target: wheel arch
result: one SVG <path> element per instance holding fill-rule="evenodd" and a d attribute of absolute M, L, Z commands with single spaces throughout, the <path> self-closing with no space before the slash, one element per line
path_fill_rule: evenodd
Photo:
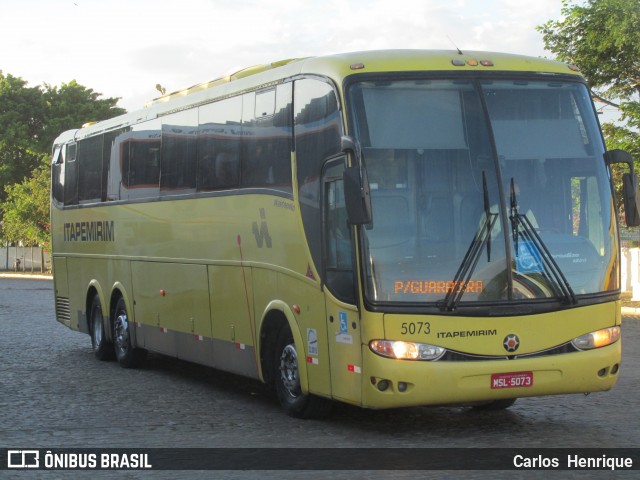
<path fill-rule="evenodd" d="M 274 370 L 275 350 L 278 334 L 283 327 L 287 326 L 292 334 L 296 348 L 298 352 L 298 369 L 300 377 L 300 385 L 303 393 L 308 394 L 309 390 L 306 360 L 303 338 L 295 316 L 293 312 L 284 301 L 274 300 L 267 305 L 261 318 L 259 329 L 259 335 L 258 340 L 259 346 L 257 354 L 260 365 L 260 374 L 263 381 L 268 384 L 272 384 L 274 380 L 272 373 Z"/>

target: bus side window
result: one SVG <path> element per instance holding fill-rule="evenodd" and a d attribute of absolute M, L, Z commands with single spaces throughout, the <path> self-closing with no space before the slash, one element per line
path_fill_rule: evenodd
<path fill-rule="evenodd" d="M 66 149 L 64 175 L 65 173 L 64 188 L 64 205 L 77 205 L 78 201 L 78 168 L 76 158 L 77 145 L 75 143 L 67 145 Z"/>
<path fill-rule="evenodd" d="M 241 183 L 243 187 L 267 187 L 291 193 L 292 189 L 291 156 L 292 134 L 291 116 L 292 88 L 290 82 L 277 87 L 257 92 L 253 92 L 243 95 L 242 142 L 242 174 Z"/>
<path fill-rule="evenodd" d="M 102 196 L 103 153 L 103 147 L 104 135 L 97 135 L 78 142 L 78 197 L 79 203 L 87 203 L 100 201 Z"/>
<path fill-rule="evenodd" d="M 58 206 L 62 206 L 64 203 L 64 187 L 65 165 L 64 158 L 66 150 L 65 146 L 61 145 L 55 147 L 52 162 L 52 196 L 55 202 Z"/>
<path fill-rule="evenodd" d="M 151 120 L 137 125 L 133 127 L 128 140 L 128 158 L 128 163 L 123 161 L 122 184 L 123 188 L 120 194 L 121 199 L 153 198 L 158 196 L 160 185 L 161 125 L 159 120 Z"/>
<path fill-rule="evenodd" d="M 242 112 L 242 96 L 237 96 L 199 107 L 199 122 L 197 146 L 197 191 L 211 191 L 221 189 L 235 188 L 239 185 L 240 166 L 241 117 Z"/>
<path fill-rule="evenodd" d="M 111 187 L 114 182 L 119 185 L 121 181 L 121 159 L 120 155 L 122 139 L 128 130 L 124 128 L 105 133 L 103 145 L 102 180 L 102 201 L 113 201 L 119 199 L 119 195 L 114 194 L 120 189 L 115 189 L 111 192 Z"/>
<path fill-rule="evenodd" d="M 161 159 L 161 168 L 160 189 L 163 194 L 181 193 L 196 188 L 197 140 L 198 116 L 197 109 L 173 114 L 163 118 L 162 126 Z"/>

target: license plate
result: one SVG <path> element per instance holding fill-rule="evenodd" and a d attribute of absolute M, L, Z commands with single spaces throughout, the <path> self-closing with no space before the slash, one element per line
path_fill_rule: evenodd
<path fill-rule="evenodd" d="M 533 372 L 529 371 L 527 372 L 521 372 L 507 373 L 493 374 L 491 377 L 491 388 L 493 389 L 512 388 L 533 387 Z"/>

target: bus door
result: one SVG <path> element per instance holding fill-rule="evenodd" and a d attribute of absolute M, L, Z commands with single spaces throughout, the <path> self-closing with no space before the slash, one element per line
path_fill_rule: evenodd
<path fill-rule="evenodd" d="M 356 277 L 354 273 L 355 256 L 353 246 L 352 228 L 348 222 L 344 196 L 343 173 L 345 166 L 345 158 L 341 157 L 326 163 L 323 172 L 323 244 L 325 291 L 328 339 L 331 367 L 331 387 L 334 398 L 357 404 L 361 403 L 362 377 L 361 371 L 362 361 L 360 322 L 356 302 Z"/>

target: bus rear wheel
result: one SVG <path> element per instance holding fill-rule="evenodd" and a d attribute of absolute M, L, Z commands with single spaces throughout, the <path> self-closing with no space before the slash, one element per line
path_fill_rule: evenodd
<path fill-rule="evenodd" d="M 299 373 L 297 352 L 291 331 L 286 325 L 280 330 L 276 344 L 274 370 L 275 388 L 281 405 L 287 415 L 297 418 L 315 418 L 325 416 L 330 411 L 330 402 L 325 399 L 308 394 L 302 392 Z"/>
<path fill-rule="evenodd" d="M 94 354 L 99 360 L 113 360 L 115 357 L 114 347 L 112 343 L 107 340 L 105 333 L 105 324 L 99 297 L 96 293 L 92 300 L 89 316 L 89 323 L 92 347 Z"/>
<path fill-rule="evenodd" d="M 125 368 L 138 368 L 143 364 L 147 354 L 146 350 L 133 347 L 131 336 L 131 328 L 125 302 L 123 298 L 119 298 L 114 310 L 113 329 L 114 347 L 116 358 L 121 366 Z"/>

